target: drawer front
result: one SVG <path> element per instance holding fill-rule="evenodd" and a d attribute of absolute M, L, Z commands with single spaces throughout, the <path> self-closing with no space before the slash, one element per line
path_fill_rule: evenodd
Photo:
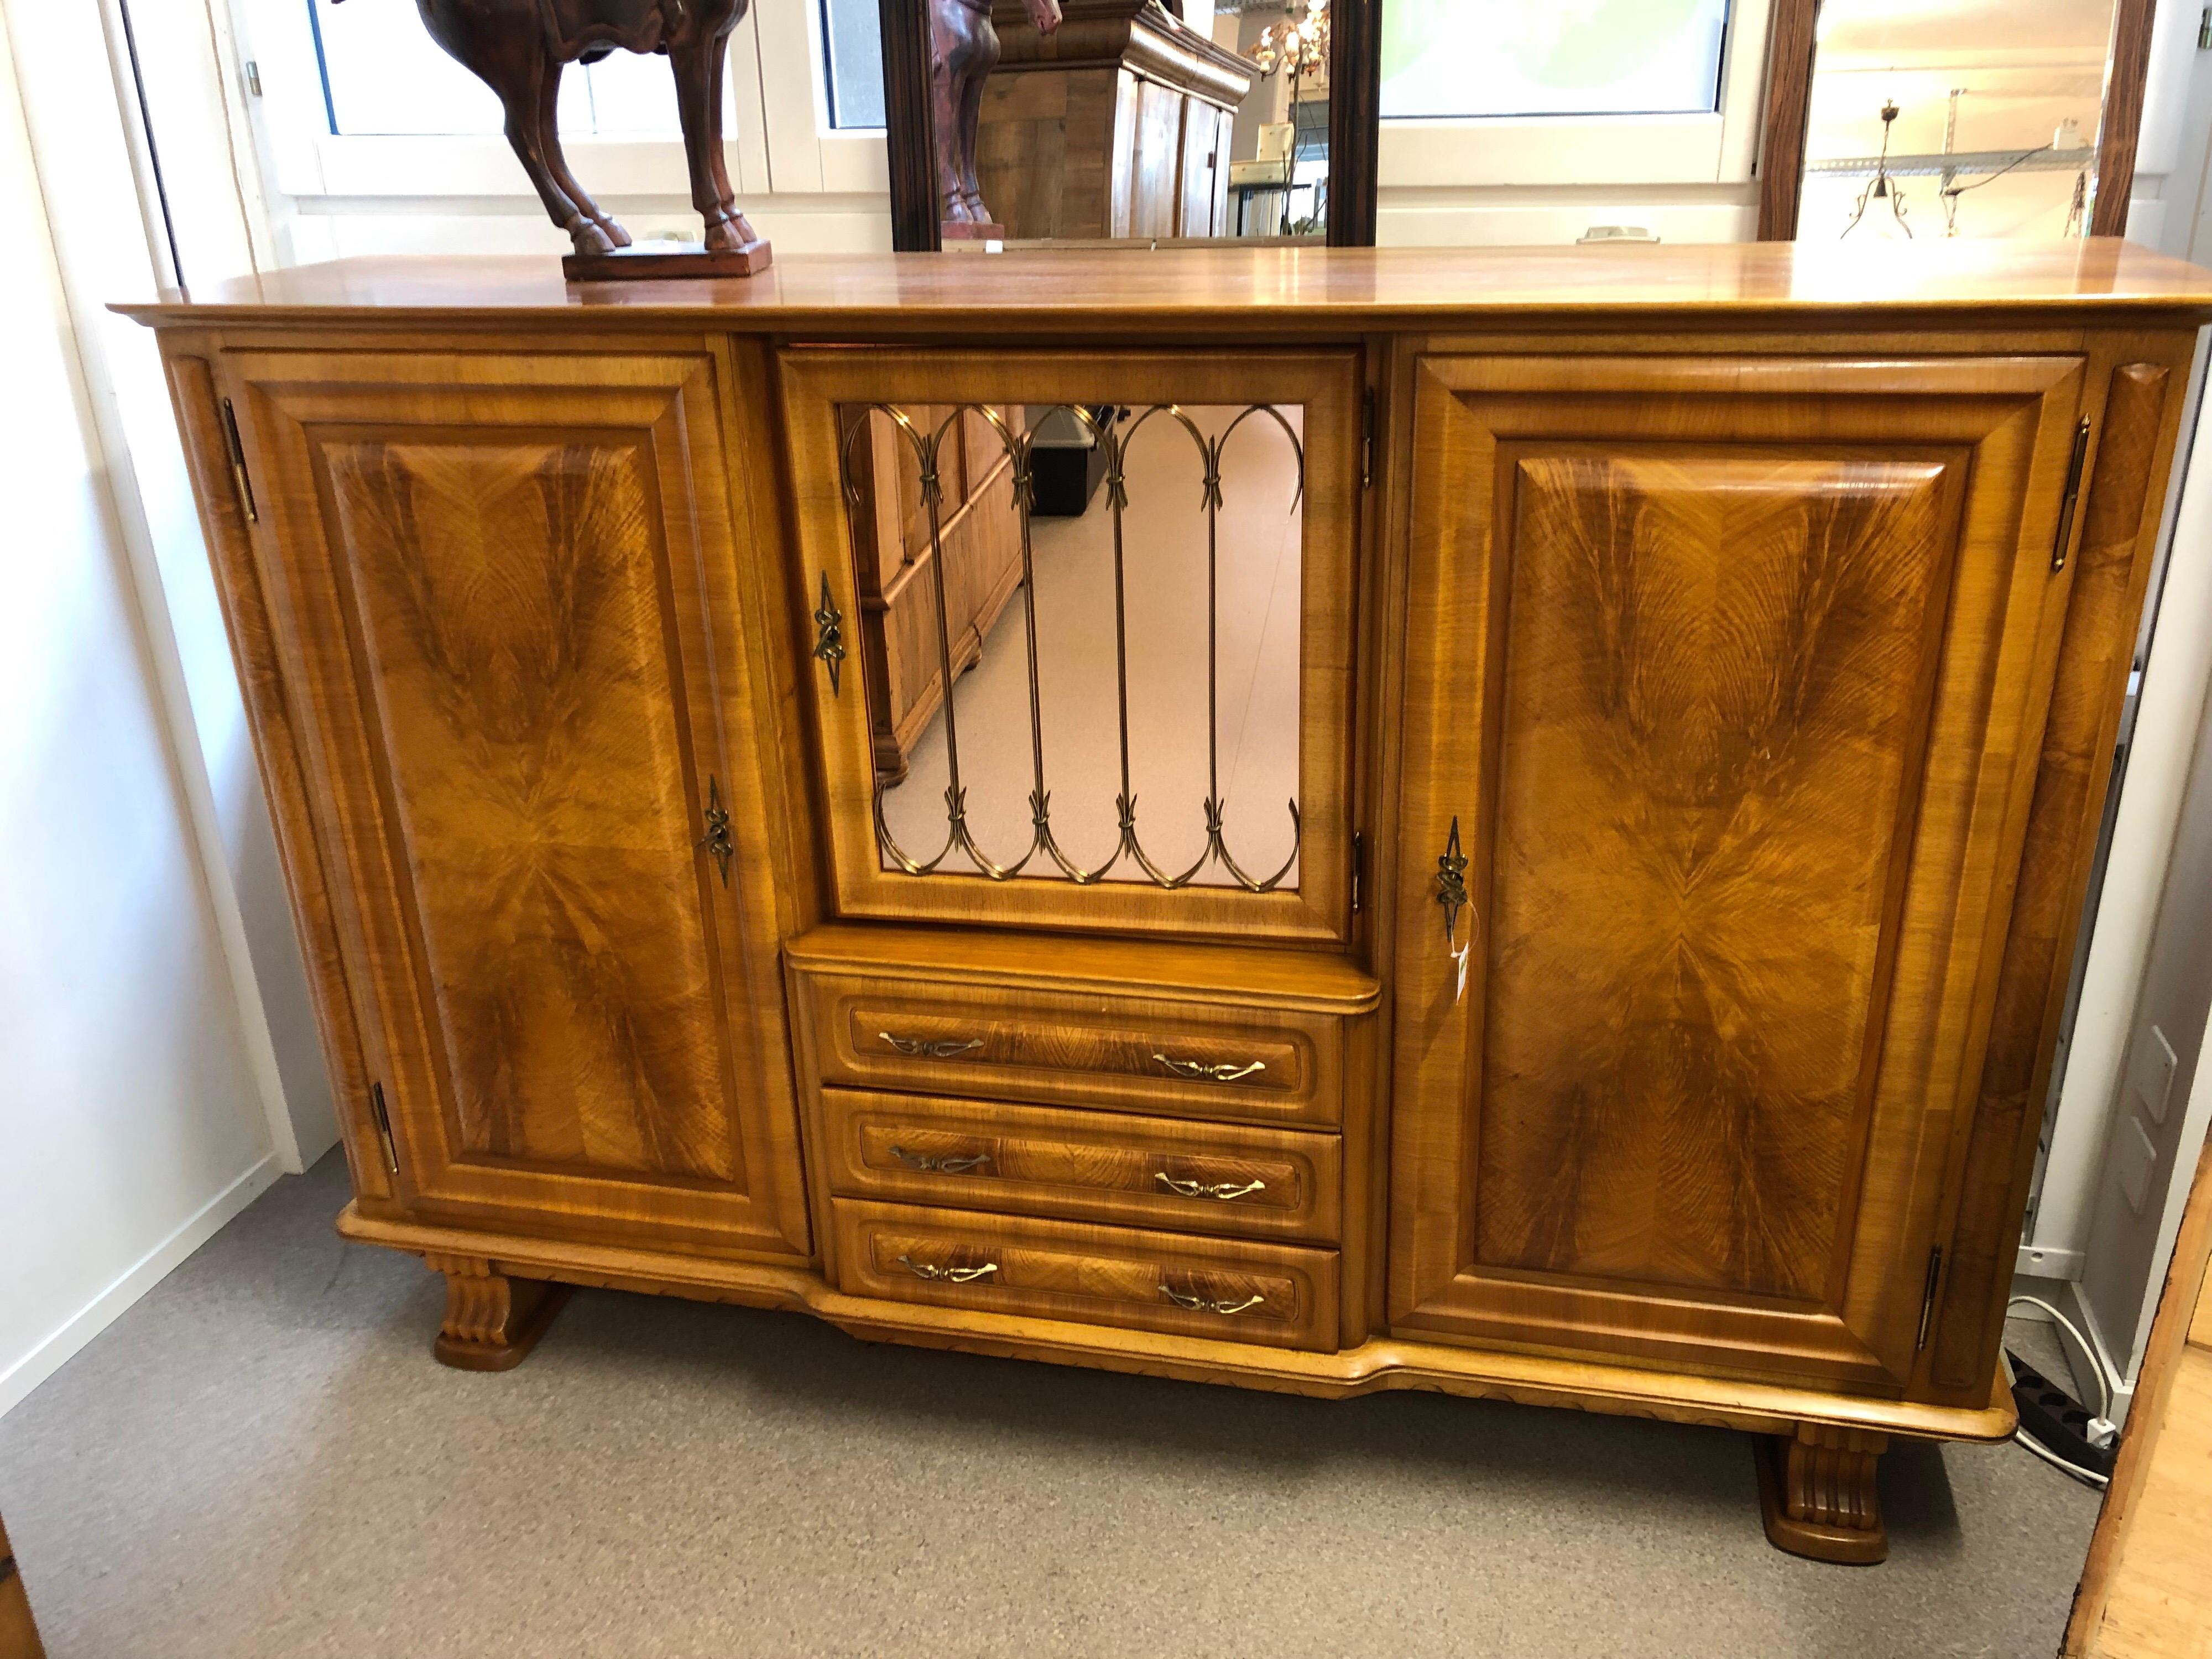
<path fill-rule="evenodd" d="M 823 1082 L 882 1089 L 1114 1107 L 1206 1118 L 1334 1127 L 1341 1119 L 1342 1031 L 1339 1017 L 1293 1010 L 1054 994 L 989 987 L 892 984 L 836 976 L 808 976 Z"/>
<path fill-rule="evenodd" d="M 1334 1251 L 1274 1244 L 1194 1238 L 1167 1233 L 835 1199 L 830 1204 L 840 1288 L 854 1295 L 1292 1348 L 1333 1352 L 1337 1336 L 1338 1257 Z"/>
<path fill-rule="evenodd" d="M 1247 1237 L 1338 1241 L 1340 1142 L 1333 1135 L 1066 1110 L 832 1090 L 824 1090 L 825 1153 L 832 1192 L 841 1194 Z"/>

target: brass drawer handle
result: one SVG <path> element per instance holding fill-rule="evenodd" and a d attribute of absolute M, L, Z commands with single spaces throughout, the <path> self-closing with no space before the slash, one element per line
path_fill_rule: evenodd
<path fill-rule="evenodd" d="M 963 1284 L 999 1272 L 999 1264 L 994 1261 L 970 1267 L 958 1268 L 915 1262 L 908 1255 L 902 1254 L 896 1260 L 917 1277 L 929 1280 Z"/>
<path fill-rule="evenodd" d="M 1156 1051 L 1152 1057 L 1170 1071 L 1183 1076 L 1220 1082 L 1231 1082 L 1266 1070 L 1265 1063 L 1257 1060 L 1241 1065 L 1227 1061 L 1212 1064 L 1194 1060 L 1175 1059 Z"/>
<path fill-rule="evenodd" d="M 1226 1316 L 1240 1314 L 1264 1304 L 1265 1295 L 1256 1293 L 1240 1302 L 1218 1300 L 1178 1292 L 1163 1280 L 1159 1287 L 1163 1295 L 1180 1308 Z"/>
<path fill-rule="evenodd" d="M 1225 1182 L 1209 1184 L 1193 1180 L 1180 1180 L 1162 1170 L 1156 1173 L 1156 1180 L 1170 1191 L 1184 1197 L 1209 1199 L 1229 1201 L 1266 1190 L 1267 1183 L 1262 1180 L 1255 1179 L 1241 1184 Z"/>
<path fill-rule="evenodd" d="M 938 1156 L 912 1152 L 894 1144 L 889 1149 L 891 1154 L 908 1168 L 921 1171 L 955 1174 L 974 1170 L 993 1162 L 988 1153 L 968 1155 Z"/>
<path fill-rule="evenodd" d="M 878 1036 L 899 1053 L 908 1055 L 936 1058 L 950 1058 L 984 1047 L 982 1039 L 933 1041 L 896 1036 L 887 1031 L 878 1031 Z"/>

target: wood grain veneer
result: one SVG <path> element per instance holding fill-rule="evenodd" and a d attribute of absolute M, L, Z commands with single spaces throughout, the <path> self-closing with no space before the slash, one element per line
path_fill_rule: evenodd
<path fill-rule="evenodd" d="M 344 1235 L 422 1255 L 447 1276 L 446 1358 L 504 1365 L 541 1337 L 564 1285 L 601 1285 L 805 1310 L 869 1337 L 1337 1397 L 1399 1386 L 1721 1424 L 1759 1434 L 1770 1536 L 1800 1553 L 1864 1561 L 1885 1549 L 1872 1474 L 1888 1435 L 2002 1439 L 2013 1413 L 1992 1372 L 2020 1210 L 2197 322 L 2212 314 L 2212 276 L 2118 244 L 1373 253 L 1298 249 L 789 262 L 754 283 L 562 288 L 528 262 L 344 262 L 137 312 L 158 325 L 307 956 L 356 1190 Z M 1297 894 L 917 877 L 883 869 L 866 811 L 879 751 L 864 696 L 839 695 L 812 654 L 820 583 L 853 615 L 852 552 L 830 455 L 843 403 L 1018 407 L 1078 398 L 1301 404 L 1309 448 L 1300 611 L 1301 882 Z"/>

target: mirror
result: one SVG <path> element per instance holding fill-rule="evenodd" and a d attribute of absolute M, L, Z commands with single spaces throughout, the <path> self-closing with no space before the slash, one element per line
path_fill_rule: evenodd
<path fill-rule="evenodd" d="M 1298 886 L 1304 421 L 1298 406 L 1056 404 L 841 406 L 841 465 L 859 600 L 857 647 L 868 708 L 880 867 L 908 874 L 1293 890 Z"/>
<path fill-rule="evenodd" d="M 1819 16 L 1799 222 L 1800 238 L 2051 237 L 2087 235 L 2098 172 L 2098 144 L 2114 0 L 1948 0 L 1905 9 L 1891 0 L 1827 0 Z"/>
<path fill-rule="evenodd" d="M 1773 0 L 1765 117 L 1758 167 L 1759 240 L 1839 240 L 2103 236 L 2125 234 L 2149 54 L 2151 0 Z"/>
<path fill-rule="evenodd" d="M 869 0 L 817 0 L 848 15 L 867 5 L 879 20 L 895 246 L 1170 245 L 1196 241 L 1326 240 L 1340 245 L 1372 244 L 1375 33 L 1368 8 L 1352 6 L 1340 30 L 1328 0 L 920 0 L 912 11 Z"/>

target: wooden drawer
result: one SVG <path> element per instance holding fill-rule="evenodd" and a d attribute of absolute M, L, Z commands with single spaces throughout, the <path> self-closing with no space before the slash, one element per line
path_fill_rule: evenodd
<path fill-rule="evenodd" d="M 1309 1350 L 1334 1351 L 1337 1339 L 1338 1258 L 1334 1251 L 1276 1244 L 1203 1239 L 1168 1233 L 835 1199 L 830 1206 L 840 1288 L 854 1295 Z"/>
<path fill-rule="evenodd" d="M 904 983 L 809 975 L 802 977 L 811 1006 L 821 1077 L 824 1084 L 1113 1107 L 1207 1118 L 1334 1126 L 1341 1121 L 1343 1023 L 1338 1016 L 1296 1009 L 1160 1000 L 978 985 Z"/>
<path fill-rule="evenodd" d="M 824 1152 L 831 1189 L 835 1194 L 1229 1235 L 1338 1242 L 1340 1140 L 1327 1134 L 829 1089 L 824 1091 Z"/>

